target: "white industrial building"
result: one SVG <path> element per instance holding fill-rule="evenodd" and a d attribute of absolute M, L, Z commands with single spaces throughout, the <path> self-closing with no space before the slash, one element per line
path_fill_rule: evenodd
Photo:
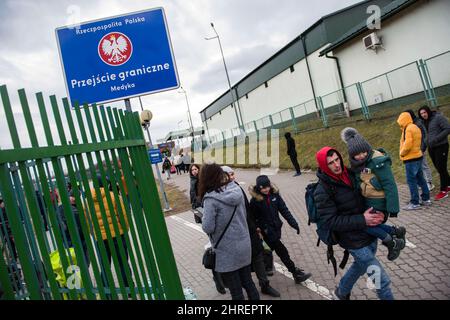
<path fill-rule="evenodd" d="M 232 86 L 233 98 L 228 90 L 200 112 L 204 128 L 211 142 L 227 139 L 239 133 L 238 128 L 244 128 L 246 132 L 283 123 L 293 118 L 299 120 L 306 115 L 313 115 L 321 108 L 335 108 L 334 112 L 355 113 L 365 105 L 374 106 L 401 98 L 407 101 L 423 99 L 427 76 L 434 93 L 450 95 L 450 0 L 367 0 L 323 17 L 288 44 L 238 82 Z M 367 13 L 367 8 L 374 5 L 380 8 L 380 29 L 369 29 L 368 19 L 374 12 Z M 424 66 L 420 66 L 423 58 Z"/>

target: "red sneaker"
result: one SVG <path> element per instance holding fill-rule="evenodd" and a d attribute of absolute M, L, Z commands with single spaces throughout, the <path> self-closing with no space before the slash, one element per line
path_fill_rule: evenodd
<path fill-rule="evenodd" d="M 435 196 L 435 200 L 437 201 L 448 197 L 448 193 L 446 191 L 442 191 L 440 192 Z"/>
<path fill-rule="evenodd" d="M 450 186 L 447 186 L 447 192 L 450 192 Z"/>

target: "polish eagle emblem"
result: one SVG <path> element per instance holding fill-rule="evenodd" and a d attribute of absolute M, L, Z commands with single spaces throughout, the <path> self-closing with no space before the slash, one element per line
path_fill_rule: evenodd
<path fill-rule="evenodd" d="M 98 47 L 99 56 L 106 64 L 114 66 L 118 66 L 123 64 L 127 62 L 131 56 L 132 52 L 132 45 L 130 40 L 125 34 L 118 32 L 113 32 L 104 36 L 100 41 Z"/>

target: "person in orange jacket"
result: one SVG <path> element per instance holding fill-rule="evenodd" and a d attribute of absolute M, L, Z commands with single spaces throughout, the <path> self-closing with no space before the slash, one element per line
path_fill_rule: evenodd
<path fill-rule="evenodd" d="M 124 283 L 127 288 L 129 285 L 125 271 L 125 264 L 128 264 L 128 251 L 126 241 L 126 233 L 129 229 L 128 219 L 122 199 L 118 198 L 120 203 L 115 202 L 114 194 L 111 190 L 112 186 L 108 179 L 107 179 L 109 186 L 104 186 L 101 176 L 97 176 L 97 180 L 100 188 L 100 194 L 97 194 L 95 188 L 90 189 L 94 203 L 95 212 L 101 233 L 102 238 L 100 241 L 98 238 L 96 242 L 103 241 L 107 252 L 107 255 L 110 265 L 112 256 L 111 249 L 107 236 L 107 227 L 111 235 L 115 250 L 118 255 L 120 272 Z M 107 220 L 106 222 L 103 220 L 100 205 L 100 201 L 102 202 L 105 209 Z M 125 252 L 125 257 L 120 255 L 119 246 L 119 240 L 122 244 Z M 119 214 L 119 205 L 122 210 L 125 225 L 122 224 Z M 109 192 L 113 208 L 109 207 L 106 195 Z M 115 231 L 113 221 L 113 216 L 117 224 L 119 235 Z M 107 278 L 101 276 L 104 280 Z"/>
<path fill-rule="evenodd" d="M 397 121 L 402 131 L 399 154 L 401 159 L 405 165 L 407 183 L 410 191 L 411 199 L 409 203 L 406 207 L 403 207 L 404 210 L 416 210 L 421 208 L 421 205 L 431 205 L 430 192 L 428 188 L 427 183 L 423 176 L 422 166 L 423 154 L 421 150 L 422 133 L 418 126 L 413 123 L 413 120 L 409 112 L 402 112 Z M 422 189 L 421 200 L 419 198 L 418 186 Z"/>

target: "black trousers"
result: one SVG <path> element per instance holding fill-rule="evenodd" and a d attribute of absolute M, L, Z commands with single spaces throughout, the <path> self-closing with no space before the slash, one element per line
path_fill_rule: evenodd
<path fill-rule="evenodd" d="M 448 186 L 450 186 L 450 179 L 449 174 L 447 168 L 448 155 L 449 149 L 449 144 L 443 144 L 445 145 L 438 146 L 434 148 L 429 148 L 429 154 L 432 161 L 439 174 L 440 178 L 440 191 L 446 191 Z"/>
<path fill-rule="evenodd" d="M 251 266 L 249 265 L 247 266 L 232 272 L 227 272 L 221 273 L 222 278 L 224 283 L 229 289 L 233 300 L 244 300 L 243 288 L 246 290 L 249 300 L 260 300 L 259 292 L 258 292 L 254 283 L 251 276 Z"/>
<path fill-rule="evenodd" d="M 296 267 L 294 262 L 290 259 L 289 253 L 287 249 L 281 241 L 282 240 L 273 241 L 269 241 L 265 240 L 268 245 L 272 250 L 276 252 L 276 253 L 280 258 L 284 265 L 285 265 L 289 272 L 294 273 Z"/>
<path fill-rule="evenodd" d="M 260 288 L 266 288 L 269 284 L 269 282 L 266 270 L 266 266 L 264 262 L 264 253 L 262 250 L 261 252 L 253 257 L 252 258 L 252 267 L 258 279 Z"/>
<path fill-rule="evenodd" d="M 297 173 L 301 173 L 300 167 L 297 159 L 297 154 L 293 154 L 295 155 L 290 155 L 290 158 L 293 165 Z"/>
<path fill-rule="evenodd" d="M 121 276 L 124 283 L 125 287 L 129 287 L 129 284 L 126 275 L 125 268 L 125 264 L 128 264 L 128 252 L 124 235 L 123 235 L 116 237 L 112 238 L 115 250 L 116 250 L 117 256 L 119 263 L 120 275 L 117 275 L 118 277 Z M 104 240 L 105 247 L 107 252 L 107 256 L 110 264 L 112 259 L 112 254 L 111 249 L 109 245 L 108 240 Z M 125 251 L 126 259 L 123 259 L 123 258 L 120 253 L 119 248 L 119 242 L 117 241 L 121 241 Z M 104 279 L 106 280 L 106 275 L 104 275 Z M 106 282 L 105 285 L 107 285 Z"/>
<path fill-rule="evenodd" d="M 225 288 L 221 274 L 222 273 L 215 272 L 217 271 L 212 270 L 213 278 L 214 281 L 217 287 L 220 287 Z"/>

